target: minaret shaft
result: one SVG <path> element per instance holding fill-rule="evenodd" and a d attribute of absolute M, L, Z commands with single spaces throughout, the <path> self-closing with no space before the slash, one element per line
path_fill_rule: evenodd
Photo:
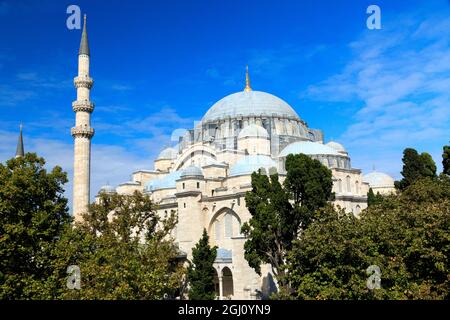
<path fill-rule="evenodd" d="M 74 138 L 74 166 L 73 189 L 73 214 L 76 221 L 82 221 L 82 214 L 87 211 L 90 200 L 90 173 L 91 151 L 91 140 L 94 134 L 94 130 L 90 125 L 90 118 L 94 108 L 93 104 L 90 100 L 90 91 L 94 82 L 90 77 L 89 70 L 90 62 L 89 47 L 87 43 L 86 18 L 85 19 L 83 32 L 78 59 L 78 75 L 74 80 L 74 84 L 77 90 L 77 100 L 72 103 L 73 110 L 76 114 L 75 121 L 75 127 L 71 128 L 71 133 Z"/>

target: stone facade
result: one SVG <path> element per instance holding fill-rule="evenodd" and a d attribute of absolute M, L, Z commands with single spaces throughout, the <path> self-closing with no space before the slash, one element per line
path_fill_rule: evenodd
<path fill-rule="evenodd" d="M 367 193 L 370 185 L 363 181 L 361 170 L 352 168 L 350 158 L 343 146 L 334 142 L 323 144 L 323 133 L 319 130 L 308 128 L 293 110 L 283 105 L 282 100 L 266 93 L 253 94 L 251 89 L 222 98 L 220 106 L 226 110 L 215 110 L 216 118 L 208 117 L 209 111 L 199 124 L 180 138 L 177 145 L 163 150 L 155 161 L 153 170 L 141 170 L 131 173 L 132 180 L 121 184 L 116 189 L 106 185 L 100 191 L 112 190 L 121 194 L 128 194 L 136 190 L 147 193 L 158 206 L 157 211 L 162 216 L 172 211 L 177 213 L 179 221 L 173 235 L 180 249 L 190 260 L 192 247 L 198 242 L 204 228 L 209 233 L 211 245 L 219 246 L 218 255 L 215 266 L 217 272 L 216 281 L 217 294 L 222 299 L 259 299 L 268 297 L 277 287 L 268 265 L 263 266 L 261 278 L 250 268 L 244 257 L 244 247 L 245 239 L 240 232 L 242 224 L 251 218 L 245 204 L 244 194 L 251 190 L 251 173 L 261 168 L 268 174 L 278 172 L 282 182 L 286 173 L 284 165 L 287 154 L 304 153 L 324 164 L 333 172 L 333 190 L 336 195 L 335 205 L 357 215 L 367 206 Z M 261 105 L 266 110 L 265 114 L 253 114 Z M 277 114 L 279 105 L 291 114 Z M 226 108 L 233 108 L 244 114 L 235 114 Z M 245 105 L 246 101 L 257 106 Z M 246 109 L 252 111 L 246 115 Z M 239 95 L 254 95 L 249 97 Z"/>
<path fill-rule="evenodd" d="M 172 234 L 180 248 L 190 260 L 192 247 L 199 241 L 204 228 L 209 233 L 211 245 L 218 245 L 218 255 L 215 263 L 216 275 L 215 279 L 217 294 L 220 299 L 264 299 L 277 289 L 269 265 L 262 266 L 262 276 L 257 275 L 244 258 L 244 237 L 240 232 L 242 224 L 251 218 L 245 204 L 244 194 L 251 190 L 251 174 L 260 169 L 267 174 L 278 172 L 281 182 L 286 177 L 285 160 L 287 155 L 302 153 L 320 161 L 332 171 L 333 187 L 336 197 L 334 204 L 357 215 L 367 206 L 367 197 L 370 181 L 364 180 L 360 169 L 352 168 L 350 157 L 343 146 L 335 142 L 324 143 L 324 136 L 321 130 L 310 128 L 285 101 L 268 93 L 251 90 L 250 80 L 247 73 L 245 89 L 224 98 L 211 107 L 199 123 L 185 133 L 174 146 L 163 150 L 154 162 L 154 169 L 139 170 L 131 174 L 131 180 L 114 187 L 104 185 L 99 192 L 130 194 L 137 190 L 148 194 L 157 205 L 157 213 L 162 216 L 172 211 L 177 213 L 179 222 Z M 90 54 L 87 38 L 85 19 L 78 60 L 78 76 L 73 80 L 77 91 L 77 100 L 71 104 L 76 115 L 76 123 L 71 132 L 74 139 L 74 149 L 73 212 L 77 222 L 89 204 L 91 141 L 95 131 L 90 125 L 90 117 L 95 107 L 89 98 L 93 82 L 89 72 Z M 390 188 L 385 178 L 379 188 Z"/>

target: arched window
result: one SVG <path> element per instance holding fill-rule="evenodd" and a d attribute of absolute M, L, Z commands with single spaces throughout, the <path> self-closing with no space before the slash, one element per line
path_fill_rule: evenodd
<path fill-rule="evenodd" d="M 224 218 L 225 230 L 225 237 L 227 238 L 231 238 L 233 235 L 233 217 L 230 213 L 226 213 Z"/>
<path fill-rule="evenodd" d="M 350 176 L 347 176 L 346 178 L 346 182 L 347 192 L 349 192 L 350 194 L 351 190 L 351 181 Z"/>
<path fill-rule="evenodd" d="M 355 214 L 358 215 L 359 215 L 361 211 L 361 208 L 358 204 L 355 209 Z"/>
<path fill-rule="evenodd" d="M 355 193 L 358 194 L 359 194 L 359 183 L 357 180 L 355 183 Z"/>
<path fill-rule="evenodd" d="M 342 191 L 342 180 L 340 179 L 339 178 L 337 182 L 338 186 L 338 192 L 341 193 Z"/>
<path fill-rule="evenodd" d="M 215 222 L 215 238 L 216 240 L 220 240 L 221 230 L 220 222 L 217 219 Z"/>

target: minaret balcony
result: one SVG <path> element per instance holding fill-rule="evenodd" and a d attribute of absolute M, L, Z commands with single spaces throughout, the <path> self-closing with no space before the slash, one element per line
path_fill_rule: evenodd
<path fill-rule="evenodd" d="M 82 101 L 77 100 L 72 103 L 73 111 L 76 112 L 80 111 L 81 112 L 85 112 L 92 113 L 94 109 L 94 103 L 87 100 L 80 100 Z"/>
<path fill-rule="evenodd" d="M 92 138 L 94 135 L 95 131 L 93 128 L 89 127 L 86 125 L 82 126 L 78 126 L 71 128 L 71 134 L 74 138 L 81 137 L 88 138 Z"/>
<path fill-rule="evenodd" d="M 74 85 L 77 89 L 81 87 L 91 89 L 93 85 L 94 82 L 92 78 L 86 75 L 82 75 L 74 78 Z"/>

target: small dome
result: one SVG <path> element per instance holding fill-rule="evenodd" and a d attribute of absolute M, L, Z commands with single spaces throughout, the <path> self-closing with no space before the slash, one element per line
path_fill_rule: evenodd
<path fill-rule="evenodd" d="M 180 177 L 202 177 L 204 176 L 201 168 L 192 165 L 192 166 L 187 167 L 184 169 L 183 169 Z"/>
<path fill-rule="evenodd" d="M 268 173 L 271 167 L 277 168 L 277 163 L 273 159 L 268 156 L 260 155 L 249 155 L 251 156 L 246 156 L 237 161 L 230 169 L 230 176 L 249 175 L 253 173 L 253 172 L 257 172 L 260 168 L 264 168 Z"/>
<path fill-rule="evenodd" d="M 177 156 L 178 152 L 174 148 L 170 148 L 170 147 L 161 151 L 157 158 L 157 160 L 168 160 L 175 159 Z"/>
<path fill-rule="evenodd" d="M 242 129 L 238 135 L 238 139 L 246 138 L 250 137 L 259 138 L 263 138 L 268 139 L 269 135 L 266 129 L 261 126 L 254 124 L 250 124 Z"/>
<path fill-rule="evenodd" d="M 106 193 L 114 193 L 116 192 L 115 188 L 110 185 L 105 185 L 100 188 L 99 193 L 103 192 Z"/>
<path fill-rule="evenodd" d="M 163 189 L 176 188 L 176 180 L 180 179 L 181 173 L 181 171 L 175 171 L 161 178 L 158 178 L 150 181 L 146 183 L 145 187 L 145 191 L 153 191 Z"/>
<path fill-rule="evenodd" d="M 367 174 L 363 176 L 363 182 L 369 183 L 370 188 L 393 188 L 394 186 L 394 179 L 388 175 L 384 173 L 375 171 L 372 172 Z"/>
<path fill-rule="evenodd" d="M 331 141 L 327 143 L 326 146 L 328 146 L 334 149 L 339 152 L 346 153 L 347 153 L 347 152 L 343 145 L 339 143 L 334 141 Z"/>
<path fill-rule="evenodd" d="M 298 141 L 300 142 L 295 142 L 288 145 L 280 152 L 279 157 L 286 157 L 290 154 L 298 154 L 302 153 L 308 155 L 340 155 L 335 149 L 323 144 L 315 142 L 305 141 Z"/>

